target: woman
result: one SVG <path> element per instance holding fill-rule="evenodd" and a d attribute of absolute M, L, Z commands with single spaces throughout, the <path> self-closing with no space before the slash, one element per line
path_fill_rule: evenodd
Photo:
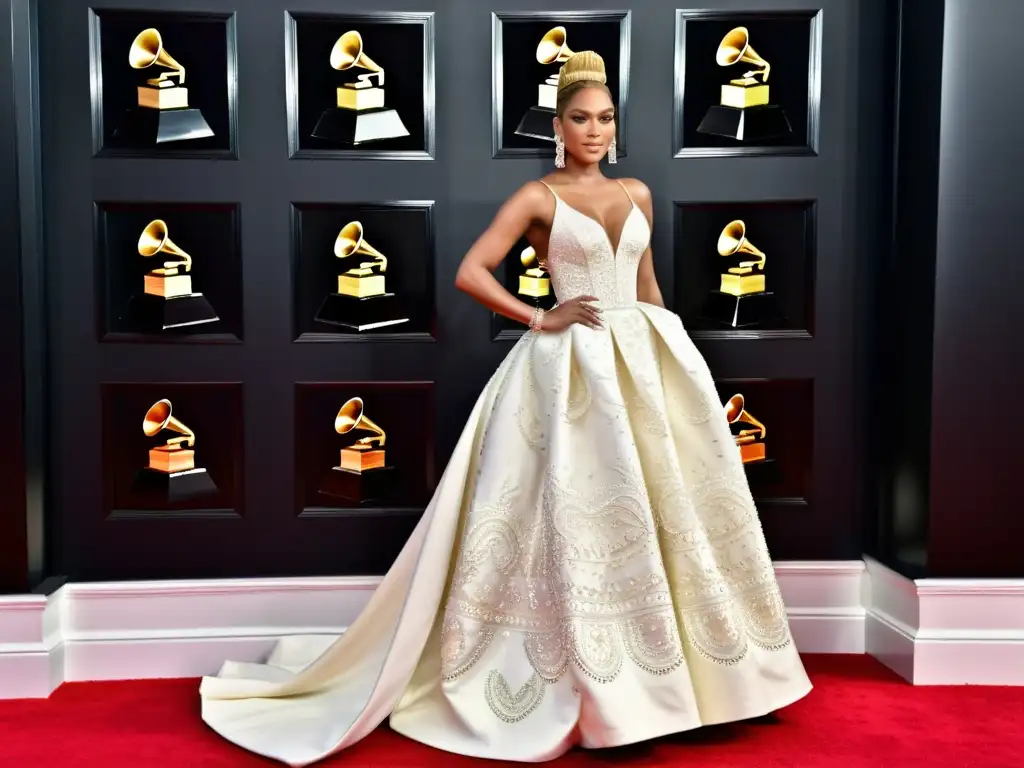
<path fill-rule="evenodd" d="M 553 759 L 577 744 L 587 748 L 617 746 L 699 726 L 760 716 L 803 697 L 811 687 L 789 633 L 786 616 L 744 471 L 708 369 L 675 315 L 665 310 L 651 262 L 651 195 L 641 182 L 603 178 L 597 163 L 615 147 L 615 118 L 601 57 L 589 51 L 576 54 L 562 67 L 558 83 L 556 172 L 517 191 L 465 257 L 456 284 L 486 306 L 530 326 L 479 398 L 425 515 L 362 614 L 341 638 L 301 637 L 283 639 L 265 665 L 229 663 L 201 685 L 203 719 L 225 737 L 248 749 L 294 766 L 305 766 L 361 740 L 388 716 L 395 731 L 440 749 L 471 756 L 530 762 Z M 512 297 L 490 274 L 524 233 L 548 269 L 560 303 L 547 314 Z"/>

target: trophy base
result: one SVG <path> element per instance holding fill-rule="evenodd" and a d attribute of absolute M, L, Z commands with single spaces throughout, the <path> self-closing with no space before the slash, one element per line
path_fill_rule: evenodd
<path fill-rule="evenodd" d="M 782 477 L 778 462 L 774 459 L 762 459 L 755 461 L 747 462 L 743 464 L 744 469 L 747 477 L 748 483 L 753 486 L 763 487 L 777 484 L 781 481 Z"/>
<path fill-rule="evenodd" d="M 555 110 L 537 106 L 532 106 L 526 112 L 514 132 L 516 135 L 528 137 L 554 142 L 555 136 L 552 120 L 556 115 Z"/>
<path fill-rule="evenodd" d="M 780 137 L 791 133 L 792 129 L 784 110 L 779 105 L 767 105 L 751 107 L 744 109 L 719 105 L 711 107 L 698 127 L 696 132 L 732 138 L 741 141 L 754 141 Z"/>
<path fill-rule="evenodd" d="M 774 292 L 762 292 L 737 296 L 716 291 L 711 292 L 699 317 L 734 328 L 747 327 L 779 322 L 785 318 L 780 303 Z"/>
<path fill-rule="evenodd" d="M 338 467 L 332 468 L 324 477 L 318 490 L 319 494 L 362 505 L 383 499 L 394 485 L 395 475 L 393 467 L 386 466 L 366 470 L 360 473 Z"/>
<path fill-rule="evenodd" d="M 175 503 L 217 493 L 218 489 L 206 469 L 200 468 L 178 472 L 164 472 L 146 467 L 136 473 L 132 491 L 163 503 Z"/>
<path fill-rule="evenodd" d="M 400 302 L 395 294 L 384 294 L 363 298 L 358 298 L 333 292 L 325 297 L 315 317 L 318 322 L 347 328 L 358 331 L 364 331 L 409 322 L 409 317 L 405 316 Z"/>
<path fill-rule="evenodd" d="M 137 144 L 149 145 L 211 137 L 215 135 L 199 109 L 194 108 L 168 109 L 163 110 L 144 108 L 127 110 L 123 121 L 113 134 L 115 138 Z"/>
<path fill-rule="evenodd" d="M 353 110 L 333 108 L 324 111 L 311 134 L 315 138 L 329 140 L 337 143 L 355 146 L 366 143 L 396 138 L 406 137 L 410 135 L 397 111 L 389 108 Z"/>
<path fill-rule="evenodd" d="M 189 295 L 167 298 L 146 294 L 139 294 L 132 296 L 122 319 L 132 325 L 132 330 L 143 332 L 155 332 L 215 322 L 219 319 L 209 302 L 200 292 Z"/>
<path fill-rule="evenodd" d="M 556 298 L 553 292 L 548 294 L 540 296 L 534 296 L 520 293 L 516 293 L 517 298 L 530 306 L 537 307 L 548 311 L 555 305 Z"/>

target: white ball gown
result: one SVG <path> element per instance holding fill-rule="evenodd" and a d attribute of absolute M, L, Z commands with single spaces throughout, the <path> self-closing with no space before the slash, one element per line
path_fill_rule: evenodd
<path fill-rule="evenodd" d="M 202 717 L 218 734 L 246 749 L 295 767 L 308 765 L 360 741 L 387 717 L 393 730 L 422 743 L 463 755 L 527 762 L 552 760 L 577 744 L 585 748 L 611 747 L 712 724 L 757 717 L 801 699 L 812 688 L 790 634 L 784 606 L 744 470 L 707 366 L 674 313 L 636 300 L 637 266 L 651 238 L 647 219 L 634 203 L 616 248 L 598 222 L 556 197 L 547 264 L 557 298 L 596 295 L 603 310 L 603 330 L 574 325 L 561 332 L 526 333 L 506 357 L 479 397 L 430 504 L 401 553 L 357 620 L 340 637 L 300 636 L 282 639 L 264 664 L 229 662 L 201 683 Z"/>

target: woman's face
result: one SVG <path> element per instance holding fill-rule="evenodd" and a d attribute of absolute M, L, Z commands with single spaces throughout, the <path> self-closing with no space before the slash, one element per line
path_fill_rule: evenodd
<path fill-rule="evenodd" d="M 555 128 L 562 136 L 567 154 L 571 154 L 576 161 L 586 164 L 599 162 L 607 152 L 616 133 L 614 105 L 605 89 L 593 87 L 580 90 L 571 100 L 561 118 L 556 118 Z"/>

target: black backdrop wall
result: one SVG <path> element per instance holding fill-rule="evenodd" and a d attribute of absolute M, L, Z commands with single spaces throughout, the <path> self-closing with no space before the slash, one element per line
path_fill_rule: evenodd
<path fill-rule="evenodd" d="M 1024 151 L 1015 128 L 1017 107 L 1001 95 L 1003 76 L 1017 66 L 1017 31 L 1024 22 L 1024 6 L 1014 0 L 968 1 L 903 0 L 896 26 L 900 53 L 895 84 L 895 160 L 892 237 L 875 282 L 879 296 L 873 342 L 875 380 L 870 448 L 878 471 L 877 529 L 870 539 L 870 551 L 910 576 L 1024 577 L 1021 542 L 1024 531 L 1024 488 L 1019 481 L 1022 461 L 1012 425 L 1015 419 L 1014 394 L 1024 388 L 1024 363 L 1019 353 L 1024 341 L 1024 305 L 1019 298 L 1024 272 L 1012 231 L 1024 208 L 1024 193 L 1018 180 Z"/>
<path fill-rule="evenodd" d="M 48 304 L 32 295 L 22 316 L 46 309 L 50 360 L 48 423 L 51 555 L 46 570 L 78 579 L 384 572 L 423 509 L 405 500 L 315 507 L 296 505 L 297 459 L 309 445 L 332 445 L 333 428 L 321 407 L 302 407 L 305 390 L 365 397 L 367 416 L 387 431 L 389 441 L 420 440 L 433 465 L 415 475 L 437 478 L 477 394 L 511 344 L 505 333 L 496 338 L 484 311 L 452 287 L 455 265 L 505 197 L 550 167 L 550 151 L 494 157 L 492 114 L 492 13 L 509 9 L 492 1 L 403 2 L 405 12 L 432 12 L 433 146 L 359 162 L 343 153 L 289 159 L 285 12 L 340 13 L 328 0 L 249 4 L 233 16 L 237 136 L 221 159 L 94 156 L 89 5 L 85 0 L 54 0 L 39 8 L 38 41 L 47 47 L 38 71 L 43 226 L 21 216 L 20 239 L 46 234 L 45 251 L 34 239 L 22 262 L 46 264 Z M 732 203 L 805 212 L 786 220 L 808 222 L 812 238 L 775 233 L 769 263 L 796 247 L 809 268 L 776 290 L 802 290 L 800 317 L 767 329 L 711 330 L 693 325 L 693 335 L 721 382 L 721 396 L 745 390 L 749 409 L 769 425 L 789 463 L 782 485 L 758 492 L 763 523 L 775 559 L 855 559 L 863 549 L 864 510 L 877 507 L 868 480 L 886 473 L 869 425 L 870 375 L 886 325 L 871 310 L 889 238 L 892 129 L 893 2 L 789 2 L 705 0 L 704 10 L 739 14 L 754 29 L 759 16 L 787 10 L 818 24 L 820 65 L 806 71 L 811 119 L 795 145 L 762 153 L 716 152 L 715 142 L 696 142 L 684 129 L 694 90 L 679 87 L 674 3 L 645 1 L 629 11 L 628 103 L 621 104 L 629 152 L 610 173 L 644 179 L 655 195 L 654 253 L 659 279 L 671 307 L 688 317 L 692 292 L 681 276 L 707 274 L 685 244 L 709 242 L 679 227 L 718 225 L 705 211 Z M 92 255 L 95 201 L 237 206 L 243 334 L 197 341 L 97 336 L 101 272 L 117 259 Z M 434 321 L 393 333 L 296 335 L 292 204 L 373 204 L 430 202 L 432 244 L 412 248 L 406 258 L 432 258 Z M 210 509 L 196 503 L 164 509 L 112 510 L 103 489 L 127 452 L 110 450 L 112 428 L 141 429 L 144 393 L 174 399 L 181 421 L 196 431 L 196 458 L 213 473 L 218 466 L 244 467 L 240 481 Z M 219 0 L 120 0 L 118 8 L 231 14 L 235 6 Z M 196 291 L 216 260 L 189 237 Z M 545 2 L 519 0 L 514 11 L 541 12 L 558 24 Z M 565 9 L 622 11 L 618 3 L 592 0 Z M 31 143 L 13 134 L 18 159 L 32 167 Z M 138 384 L 139 402 L 102 396 Z M 32 210 L 34 190 L 18 190 L 20 211 Z M 205 458 L 203 451 L 238 451 L 232 461 Z M 881 537 L 887 526 L 871 515 L 871 535 Z M 11 43 L 28 60 L 30 39 Z M 402 255 L 389 251 L 391 269 L 400 270 Z M 218 425 L 218 413 L 242 414 Z M 775 58 L 773 80 L 785 70 Z"/>

